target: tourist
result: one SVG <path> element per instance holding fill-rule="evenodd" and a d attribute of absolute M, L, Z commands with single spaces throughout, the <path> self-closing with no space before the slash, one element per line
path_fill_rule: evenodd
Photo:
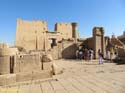
<path fill-rule="evenodd" d="M 118 57 L 118 49 L 116 48 L 114 53 L 115 55 L 116 60 Z"/>
<path fill-rule="evenodd" d="M 107 50 L 106 55 L 107 60 L 111 59 L 110 58 L 110 52 L 111 51 Z"/>
<path fill-rule="evenodd" d="M 83 48 L 82 52 L 83 50 L 83 59 L 85 59 L 85 49 Z"/>
<path fill-rule="evenodd" d="M 114 50 L 112 46 L 110 49 L 110 61 L 113 62 L 112 60 L 113 58 Z"/>
<path fill-rule="evenodd" d="M 79 50 L 76 50 L 76 59 L 79 59 Z"/>
<path fill-rule="evenodd" d="M 89 51 L 90 55 L 89 53 L 90 56 L 90 60 L 94 59 L 93 58 L 94 53 L 93 49 L 90 49 Z"/>
<path fill-rule="evenodd" d="M 99 64 L 103 64 L 102 58 L 103 60 L 103 55 L 100 49 L 98 51 L 99 60 Z"/>
<path fill-rule="evenodd" d="M 88 62 L 91 58 L 91 49 L 88 49 L 88 55 L 87 53 L 88 57 Z"/>
<path fill-rule="evenodd" d="M 90 52 L 88 48 L 87 50 L 87 59 L 88 63 L 90 59 Z"/>
<path fill-rule="evenodd" d="M 83 58 L 83 51 L 81 50 L 79 50 L 79 59 L 82 60 Z"/>
<path fill-rule="evenodd" d="M 86 62 L 87 61 L 88 55 L 88 50 L 89 49 L 85 48 L 84 58 Z"/>

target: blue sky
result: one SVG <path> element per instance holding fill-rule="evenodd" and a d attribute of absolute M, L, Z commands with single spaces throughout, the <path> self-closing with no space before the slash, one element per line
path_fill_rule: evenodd
<path fill-rule="evenodd" d="M 8 43 L 12 45 L 14 44 L 16 28 L 16 22 L 17 18 L 19 18 L 27 20 L 44 20 L 48 22 L 49 30 L 53 31 L 54 30 L 54 26 L 56 22 L 69 22 L 67 23 L 74 22 L 78 22 L 78 29 L 80 36 L 84 38 L 89 37 L 92 35 L 92 28 L 95 26 L 103 26 L 105 29 L 105 35 L 111 36 L 113 32 L 116 36 L 117 36 L 122 34 L 125 29 L 125 0 L 0 0 L 0 42 L 4 42 Z"/>

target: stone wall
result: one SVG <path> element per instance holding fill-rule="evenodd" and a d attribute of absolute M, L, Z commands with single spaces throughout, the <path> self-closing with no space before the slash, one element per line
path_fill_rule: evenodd
<path fill-rule="evenodd" d="M 16 48 L 0 48 L 0 56 L 9 56 L 18 54 L 18 49 Z"/>
<path fill-rule="evenodd" d="M 47 33 L 44 33 L 48 30 L 47 25 L 48 24 L 44 21 L 40 21 L 36 20 L 32 21 L 27 21 L 19 19 L 17 21 L 16 36 L 15 46 L 18 46 L 23 47 L 27 50 L 38 50 L 36 49 L 41 50 L 45 47 L 43 46 L 44 40 L 44 36 L 46 36 L 45 34 Z"/>
<path fill-rule="evenodd" d="M 91 38 L 87 38 L 84 42 L 84 46 L 85 44 L 87 48 L 92 48 L 93 50 L 94 46 L 94 41 L 92 36 Z"/>
<path fill-rule="evenodd" d="M 9 48 L 9 45 L 5 43 L 0 43 L 0 48 L 3 48 L 1 49 L 5 48 Z"/>
<path fill-rule="evenodd" d="M 52 74 L 53 76 L 52 71 L 48 70 L 40 70 L 42 71 L 37 71 L 27 72 L 23 72 L 14 74 L 10 74 L 0 75 L 0 86 L 3 86 L 15 84 L 17 82 L 19 82 L 28 81 L 41 79 L 52 78 Z"/>
<path fill-rule="evenodd" d="M 19 19 L 17 21 L 16 35 L 15 46 L 17 47 L 24 48 L 24 50 L 28 51 L 26 52 L 33 50 L 45 50 L 45 51 L 50 49 L 51 44 L 50 42 L 52 41 L 57 42 L 63 40 L 61 39 L 66 39 L 66 40 L 70 39 L 70 40 L 72 39 L 76 41 L 77 41 L 78 35 L 78 30 L 77 26 L 78 24 L 74 22 L 75 23 L 68 24 L 70 23 L 57 23 L 55 26 L 55 31 L 53 32 L 49 32 L 48 29 L 47 22 L 43 21 L 36 20 L 32 21 L 28 21 Z"/>
<path fill-rule="evenodd" d="M 69 39 L 72 38 L 72 25 L 71 24 L 63 23 L 56 23 L 55 26 L 55 30 L 56 32 L 60 32 L 61 36 L 61 38 L 65 39 Z"/>
<path fill-rule="evenodd" d="M 17 55 L 19 56 L 15 56 L 15 61 L 16 59 L 14 67 L 14 73 L 23 72 L 30 72 L 34 70 L 39 70 L 37 71 L 42 70 L 42 64 L 40 58 L 40 56 L 38 55 Z"/>
<path fill-rule="evenodd" d="M 51 78 L 53 74 L 53 70 L 52 68 L 53 62 L 42 62 L 42 57 L 38 54 L 17 54 L 19 55 L 9 56 L 1 56 L 0 59 L 0 85 L 7 85 L 12 84 L 18 82 L 27 81 L 34 80 L 38 79 Z"/>
<path fill-rule="evenodd" d="M 16 74 L 8 74 L 4 75 L 0 75 L 0 86 L 6 85 L 10 85 L 14 83 L 16 83 Z"/>
<path fill-rule="evenodd" d="M 3 56 L 5 57 L 0 57 L 0 75 L 5 74 L 9 74 L 10 72 L 10 56 Z"/>
<path fill-rule="evenodd" d="M 72 59 L 76 58 L 76 50 L 78 49 L 77 44 L 72 41 L 63 41 L 62 44 L 62 58 L 67 59 Z"/>
<path fill-rule="evenodd" d="M 10 69 L 13 65 L 14 60 L 13 57 L 14 59 L 13 55 L 14 57 L 17 53 L 18 55 L 18 51 L 17 48 L 9 48 L 9 46 L 7 45 L 2 44 L 5 45 L 1 47 L 0 50 L 0 74 L 2 75 L 3 74 L 7 74 L 11 73 L 11 69 Z"/>

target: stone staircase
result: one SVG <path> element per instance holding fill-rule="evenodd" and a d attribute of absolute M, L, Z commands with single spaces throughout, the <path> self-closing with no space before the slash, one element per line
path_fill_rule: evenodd
<path fill-rule="evenodd" d="M 121 60 L 117 62 L 122 62 L 122 60 L 125 64 L 124 60 L 125 62 L 125 44 L 122 42 L 117 38 L 113 37 L 112 39 L 111 37 L 111 42 L 113 45 L 117 45 L 118 47 L 118 55 L 120 59 Z"/>
<path fill-rule="evenodd" d="M 117 38 L 113 37 L 112 39 L 111 37 L 111 43 L 114 45 L 116 45 L 120 47 L 124 47 L 125 46 L 124 43 L 123 43 Z"/>

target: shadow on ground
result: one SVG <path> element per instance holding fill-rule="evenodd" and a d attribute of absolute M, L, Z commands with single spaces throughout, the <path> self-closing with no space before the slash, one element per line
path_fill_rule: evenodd
<path fill-rule="evenodd" d="M 117 64 L 115 65 L 125 65 L 125 59 L 114 59 L 113 62 Z"/>

